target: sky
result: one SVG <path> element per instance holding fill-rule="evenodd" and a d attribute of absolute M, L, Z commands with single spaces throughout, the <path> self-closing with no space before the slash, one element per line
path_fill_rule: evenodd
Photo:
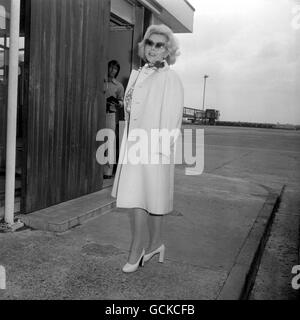
<path fill-rule="evenodd" d="M 190 4 L 196 9 L 194 17 L 194 31 L 190 34 L 177 34 L 181 54 L 173 67 L 181 77 L 185 91 L 185 106 L 195 108 L 202 109 L 204 74 L 210 75 L 206 83 L 205 108 L 214 108 L 220 110 L 220 120 L 227 121 L 238 121 L 291 124 L 300 124 L 300 0 L 189 0 Z"/>

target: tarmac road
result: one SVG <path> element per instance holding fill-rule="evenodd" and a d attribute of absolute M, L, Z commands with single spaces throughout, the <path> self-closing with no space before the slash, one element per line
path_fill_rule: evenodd
<path fill-rule="evenodd" d="M 269 238 L 267 242 L 250 299 L 255 300 L 291 300 L 299 298 L 299 293 L 291 287 L 293 275 L 290 271 L 294 265 L 300 265 L 299 251 L 300 207 L 300 131 L 284 130 L 223 127 L 205 127 L 205 149 L 207 159 L 212 159 L 212 154 L 216 154 L 218 149 L 224 148 L 224 158 L 218 163 L 205 162 L 206 171 L 214 172 L 223 175 L 238 176 L 258 183 L 267 188 L 276 188 L 282 183 L 286 185 L 278 211 L 275 216 Z M 235 154 L 230 156 L 231 151 Z"/>

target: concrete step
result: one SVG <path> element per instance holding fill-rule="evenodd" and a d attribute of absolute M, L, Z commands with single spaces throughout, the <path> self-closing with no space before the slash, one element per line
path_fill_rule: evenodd
<path fill-rule="evenodd" d="M 57 232 L 63 232 L 82 224 L 89 219 L 106 213 L 115 207 L 115 199 L 110 196 L 111 190 L 110 188 L 106 188 L 98 192 L 93 193 L 62 203 L 28 214 L 19 215 L 18 217 L 25 225 L 34 229 Z"/>

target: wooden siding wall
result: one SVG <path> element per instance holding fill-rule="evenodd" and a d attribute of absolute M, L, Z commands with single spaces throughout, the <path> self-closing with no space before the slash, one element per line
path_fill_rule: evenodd
<path fill-rule="evenodd" d="M 107 69 L 105 61 L 109 23 L 110 0 L 31 0 L 29 82 L 28 102 L 27 107 L 26 154 L 26 184 L 23 191 L 25 196 L 22 208 L 26 213 L 43 208 L 102 189 L 102 168 L 96 161 L 96 151 L 100 144 L 96 140 L 97 131 L 105 126 L 105 107 L 103 89 L 103 79 Z"/>

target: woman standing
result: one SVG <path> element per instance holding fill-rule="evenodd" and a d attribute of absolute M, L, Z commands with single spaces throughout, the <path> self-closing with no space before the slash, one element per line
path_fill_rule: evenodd
<path fill-rule="evenodd" d="M 174 174 L 174 165 L 172 161 L 175 140 L 173 140 L 168 152 L 162 152 L 161 139 L 157 144 L 149 153 L 149 163 L 133 163 L 124 161 L 127 152 L 132 146 L 133 136 L 137 129 L 143 129 L 149 139 L 154 129 L 166 129 L 170 132 L 174 129 L 180 129 L 182 120 L 183 106 L 183 87 L 178 75 L 168 66 L 175 63 L 178 55 L 178 45 L 171 30 L 166 25 L 152 25 L 147 30 L 143 40 L 139 45 L 139 55 L 146 63 L 139 71 L 133 70 L 131 74 L 125 94 L 125 117 L 127 121 L 127 126 L 124 131 L 124 136 L 120 152 L 119 162 L 113 187 L 112 196 L 117 198 L 117 207 L 124 208 L 131 208 L 133 216 L 133 236 L 128 261 L 123 268 L 123 272 L 132 272 L 155 255 L 159 253 L 159 261 L 163 262 L 165 249 L 162 236 L 162 228 L 163 216 L 173 210 Z M 160 155 L 160 163 L 151 163 L 151 156 L 154 152 Z M 147 225 L 149 230 L 149 242 L 145 251 L 144 238 Z M 150 140 L 146 148 L 151 146 Z M 161 160 L 169 160 L 167 164 Z"/>

